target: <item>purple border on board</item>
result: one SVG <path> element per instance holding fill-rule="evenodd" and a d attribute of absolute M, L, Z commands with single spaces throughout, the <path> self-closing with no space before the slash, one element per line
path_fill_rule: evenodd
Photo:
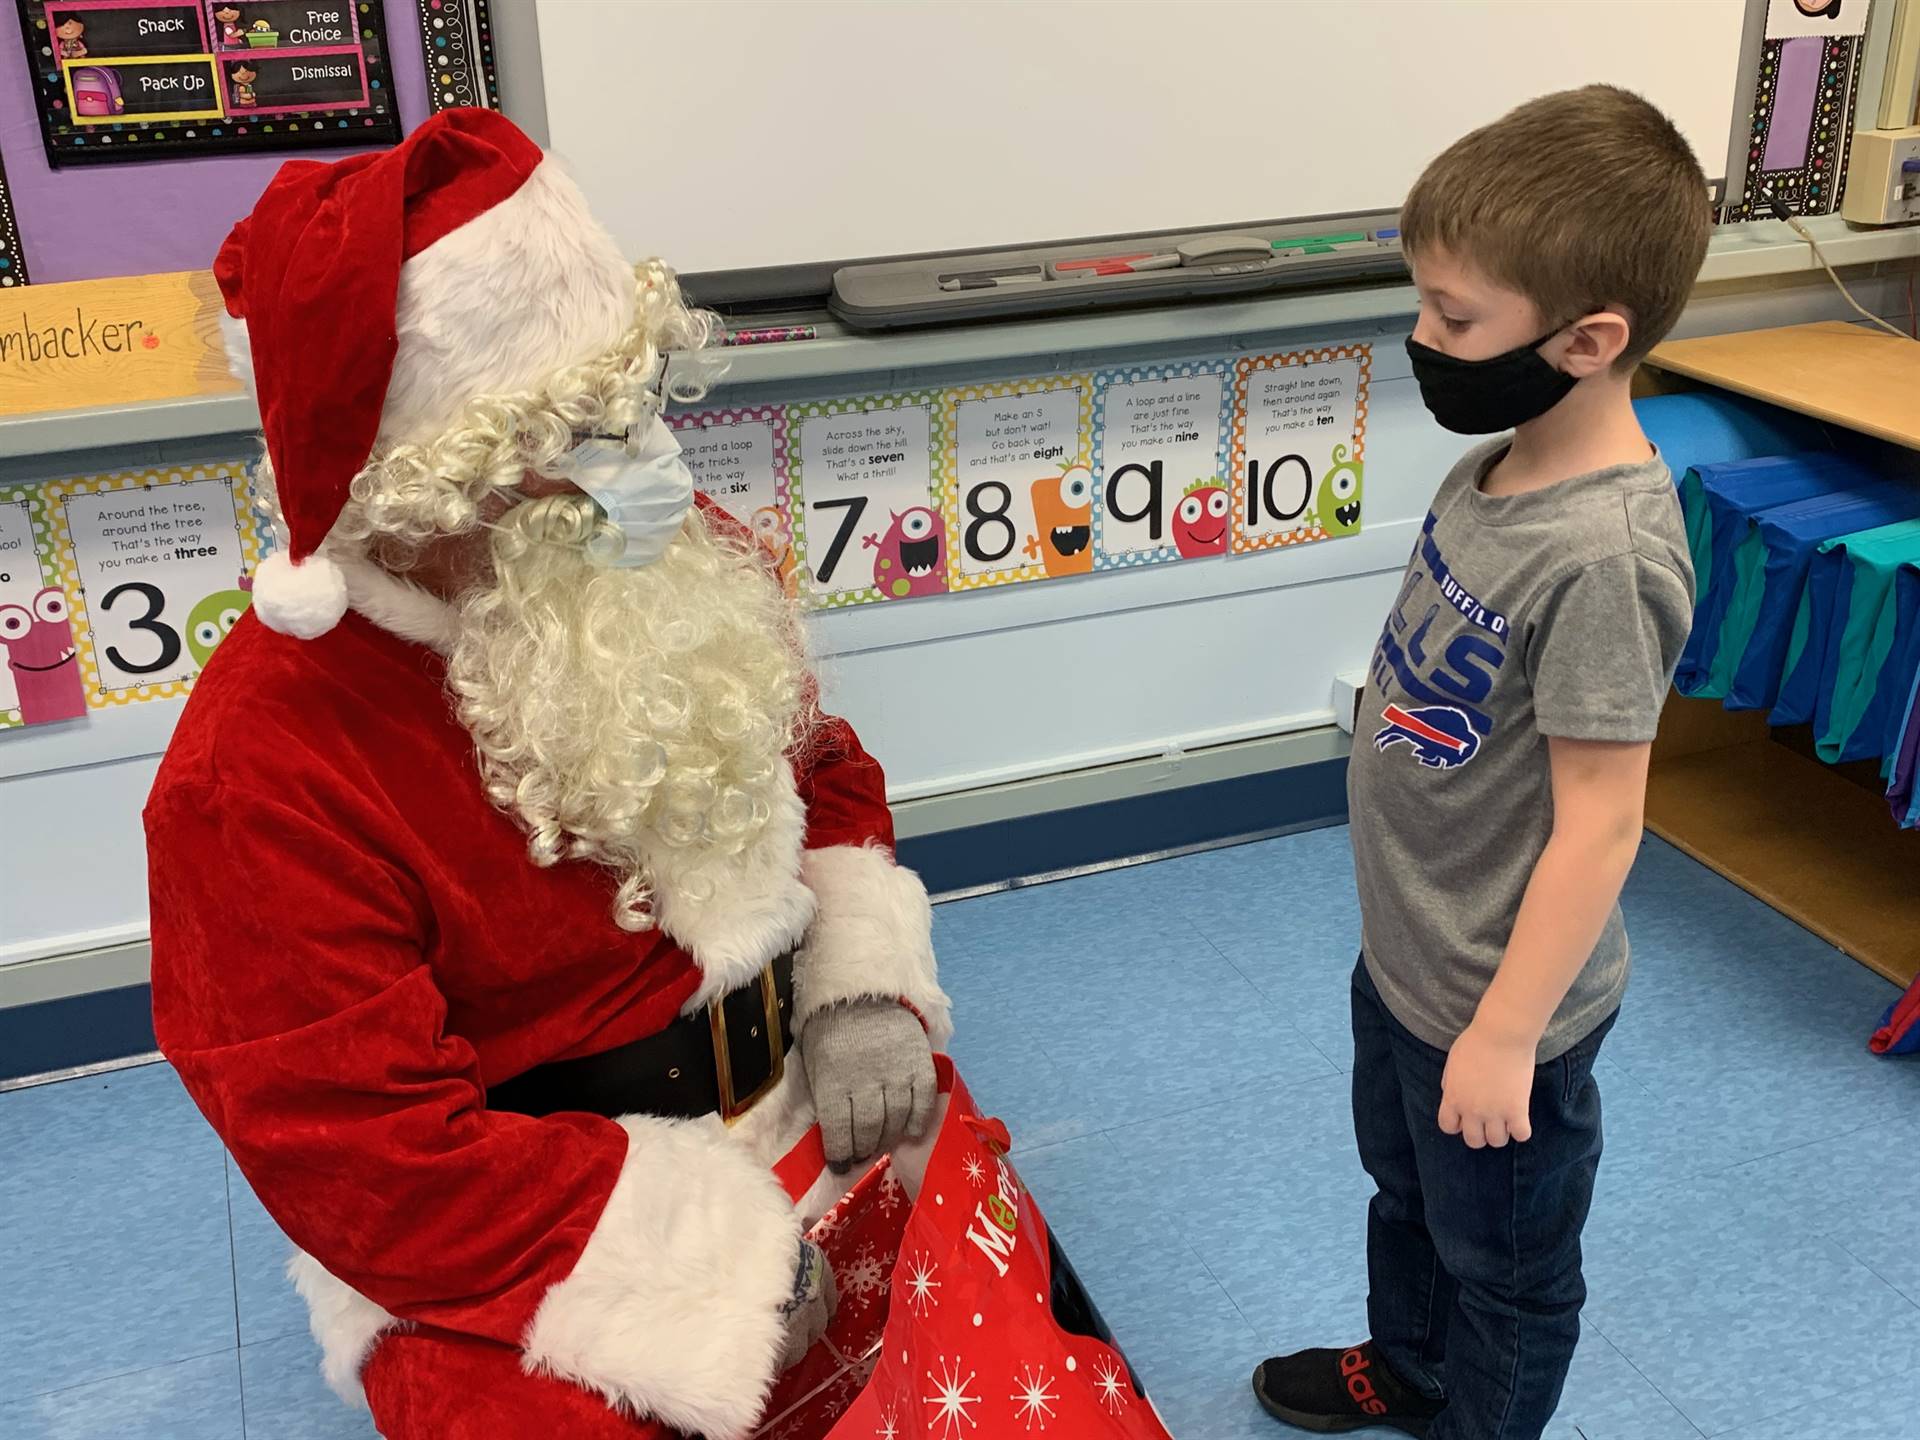
<path fill-rule="evenodd" d="M 0 19 L 0 150 L 27 261 L 36 284 L 208 268 L 234 222 L 246 214 L 281 164 L 291 158 L 343 158 L 354 151 L 346 148 L 283 154 L 210 156 L 52 170 L 47 163 L 15 6 L 4 5 Z M 427 118 L 425 63 L 420 28 L 409 0 L 383 0 L 388 62 L 403 131 L 408 133 Z"/>
<path fill-rule="evenodd" d="M 1772 113 L 1761 169 L 1768 171 L 1796 169 L 1806 162 L 1826 41 L 1814 35 L 1787 39 L 1781 46 L 1779 69 L 1774 90 Z"/>

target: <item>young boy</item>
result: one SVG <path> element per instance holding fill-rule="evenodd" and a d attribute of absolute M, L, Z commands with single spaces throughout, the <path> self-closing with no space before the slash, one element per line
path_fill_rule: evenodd
<path fill-rule="evenodd" d="M 1628 393 L 1632 370 L 1679 317 L 1704 255 L 1710 221 L 1706 182 L 1685 140 L 1659 112 L 1629 92 L 1598 86 L 1542 97 L 1460 140 L 1433 162 L 1410 193 L 1400 222 L 1421 305 L 1408 349 L 1425 404 L 1450 431 L 1511 434 L 1471 449 L 1442 482 L 1377 647 L 1348 776 L 1352 838 L 1363 921 L 1363 956 L 1353 975 L 1354 1120 L 1361 1158 L 1377 1187 L 1368 1216 L 1370 1340 L 1348 1350 L 1312 1350 L 1267 1361 L 1254 1376 L 1259 1399 L 1278 1418 L 1320 1433 L 1384 1425 L 1433 1440 L 1534 1440 L 1553 1416 L 1576 1344 L 1584 1294 L 1580 1242 L 1601 1150 L 1600 1102 L 1591 1068 L 1627 985 L 1628 951 L 1617 900 L 1640 840 L 1650 742 L 1691 620 L 1692 575 L 1672 478 L 1638 426 Z"/>

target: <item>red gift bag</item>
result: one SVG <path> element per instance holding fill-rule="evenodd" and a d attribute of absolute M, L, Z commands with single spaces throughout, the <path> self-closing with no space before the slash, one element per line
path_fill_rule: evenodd
<path fill-rule="evenodd" d="M 1009 1161 L 1006 1127 L 979 1114 L 948 1058 L 936 1057 L 945 1111 L 929 1141 L 875 1165 L 810 1232 L 834 1265 L 840 1301 L 826 1338 L 777 1383 L 756 1440 L 991 1440 L 1045 1433 L 1077 1440 L 1171 1440 Z"/>

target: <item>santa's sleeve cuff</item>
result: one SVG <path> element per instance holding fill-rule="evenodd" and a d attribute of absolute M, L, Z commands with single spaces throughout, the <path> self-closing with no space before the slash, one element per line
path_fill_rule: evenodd
<path fill-rule="evenodd" d="M 801 875 L 818 900 L 815 919 L 796 961 L 796 1019 L 802 1031 L 809 1017 L 830 1006 L 860 999 L 898 999 L 907 1002 L 922 1019 L 936 1048 L 944 1048 L 952 1034 L 950 1001 L 939 985 L 932 943 L 932 912 L 925 887 L 914 872 L 898 865 L 888 851 L 878 846 L 830 846 L 805 852 Z"/>
<path fill-rule="evenodd" d="M 628 1115 L 619 1119 L 630 1140 L 622 1172 L 571 1276 L 548 1291 L 525 1336 L 527 1370 L 556 1375 L 599 1393 L 616 1409 L 712 1440 L 743 1440 L 757 1423 L 772 1385 L 786 1332 L 778 1308 L 791 1296 L 801 1231 L 790 1201 L 772 1175 L 713 1121 L 673 1121 Z"/>

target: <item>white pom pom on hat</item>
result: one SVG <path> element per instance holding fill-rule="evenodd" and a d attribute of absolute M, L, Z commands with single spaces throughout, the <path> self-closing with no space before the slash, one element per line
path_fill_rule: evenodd
<path fill-rule="evenodd" d="M 252 610 L 268 629 L 302 640 L 315 639 L 336 627 L 350 605 L 345 571 L 334 561 L 325 555 L 315 555 L 296 563 L 284 552 L 271 555 L 259 565 L 252 587 Z"/>

